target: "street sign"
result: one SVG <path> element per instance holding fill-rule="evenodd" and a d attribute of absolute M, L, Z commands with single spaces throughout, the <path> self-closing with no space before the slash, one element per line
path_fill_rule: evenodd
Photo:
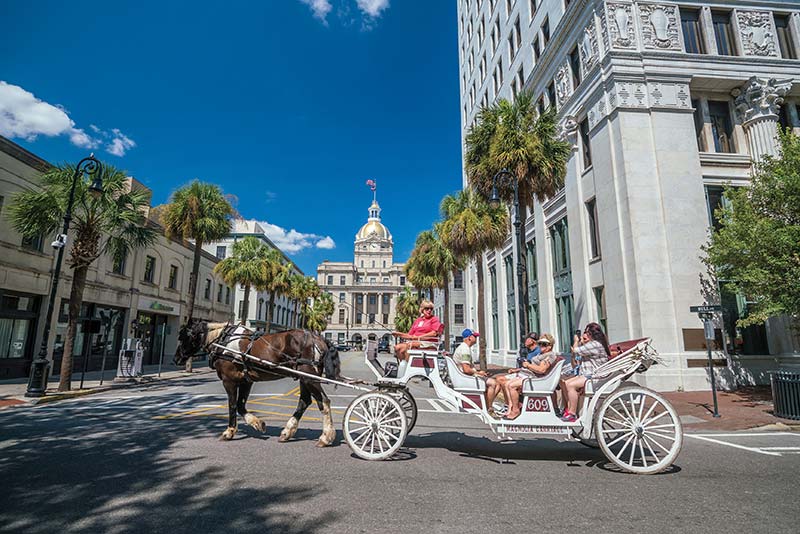
<path fill-rule="evenodd" d="M 709 341 L 715 340 L 715 332 L 713 324 L 710 320 L 704 320 L 704 329 L 705 339 Z"/>
<path fill-rule="evenodd" d="M 690 312 L 695 313 L 702 313 L 719 312 L 723 311 L 721 305 L 704 305 L 700 306 L 690 306 Z"/>

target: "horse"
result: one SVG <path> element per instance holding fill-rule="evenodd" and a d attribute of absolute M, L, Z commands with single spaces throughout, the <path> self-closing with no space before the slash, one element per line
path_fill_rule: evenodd
<path fill-rule="evenodd" d="M 245 326 L 226 323 L 210 323 L 203 321 L 192 321 L 180 328 L 174 362 L 178 366 L 183 365 L 192 356 L 205 352 L 209 353 L 209 366 L 215 370 L 227 393 L 229 413 L 228 426 L 219 438 L 224 441 L 232 440 L 237 431 L 237 413 L 243 417 L 246 423 L 262 433 L 266 431 L 266 423 L 246 410 L 246 403 L 254 381 L 269 381 L 298 376 L 266 364 L 255 368 L 252 363 L 234 359 L 232 352 L 214 345 L 220 345 L 232 350 L 248 354 L 265 361 L 308 373 L 333 379 L 340 378 L 340 360 L 336 346 L 314 332 L 297 329 L 259 336 Z M 312 396 L 323 415 L 323 430 L 316 446 L 323 447 L 333 444 L 336 434 L 331 415 L 330 400 L 322 388 L 320 381 L 305 377 L 299 377 L 300 393 L 297 408 L 280 433 L 279 442 L 286 442 L 295 435 L 302 415 L 311 403 Z"/>

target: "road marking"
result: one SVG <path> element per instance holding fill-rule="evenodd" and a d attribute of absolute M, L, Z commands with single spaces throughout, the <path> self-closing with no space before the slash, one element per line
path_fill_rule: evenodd
<path fill-rule="evenodd" d="M 706 435 L 689 434 L 685 434 L 686 436 L 705 441 L 714 443 L 761 454 L 773 456 L 781 456 L 780 452 L 770 452 L 757 447 L 748 447 L 724 441 L 711 438 Z M 729 436 L 737 436 L 732 434 Z"/>
<path fill-rule="evenodd" d="M 794 451 L 800 451 L 800 447 L 761 447 L 762 450 L 771 451 L 787 451 L 785 452 Z"/>
<path fill-rule="evenodd" d="M 791 436 L 800 437 L 800 434 L 791 432 L 764 432 L 760 433 L 726 433 L 690 434 L 685 434 L 687 435 L 705 437 L 752 437 L 775 436 Z"/>

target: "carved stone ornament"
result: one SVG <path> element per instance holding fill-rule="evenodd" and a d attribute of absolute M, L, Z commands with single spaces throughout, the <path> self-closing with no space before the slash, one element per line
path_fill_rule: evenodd
<path fill-rule="evenodd" d="M 599 55 L 596 31 L 594 21 L 592 21 L 584 30 L 579 49 L 582 69 L 585 74 L 587 72 L 593 67 L 597 60 Z"/>
<path fill-rule="evenodd" d="M 734 105 L 743 123 L 757 119 L 770 116 L 777 118 L 784 97 L 792 87 L 791 80 L 764 79 L 752 76 L 741 89 L 734 89 L 732 94 L 735 98 Z"/>
<path fill-rule="evenodd" d="M 633 4 L 615 3 L 606 3 L 606 15 L 609 41 L 612 48 L 625 49 L 636 49 L 635 41 L 634 22 L 632 13 L 633 9 Z"/>
<path fill-rule="evenodd" d="M 559 69 L 556 74 L 555 84 L 557 101 L 558 106 L 560 109 L 572 94 L 573 90 L 572 74 L 569 63 L 565 62 Z"/>
<path fill-rule="evenodd" d="M 644 49 L 671 50 L 681 50 L 679 34 L 679 20 L 676 6 L 648 4 L 638 4 Z"/>
<path fill-rule="evenodd" d="M 567 141 L 575 145 L 577 141 L 577 134 L 579 125 L 575 117 L 571 115 L 564 118 L 559 125 L 558 130 L 558 140 Z"/>
<path fill-rule="evenodd" d="M 744 55 L 759 56 L 767 56 L 776 57 L 777 53 L 775 45 L 770 12 L 744 11 L 736 11 L 737 19 L 742 43 L 744 51 Z"/>

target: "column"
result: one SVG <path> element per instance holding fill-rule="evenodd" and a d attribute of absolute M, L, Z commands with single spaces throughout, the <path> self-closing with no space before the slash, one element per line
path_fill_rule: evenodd
<path fill-rule="evenodd" d="M 778 126 L 778 114 L 784 97 L 791 88 L 792 82 L 788 80 L 763 79 L 753 75 L 742 88 L 733 90 L 732 94 L 735 98 L 735 107 L 740 116 L 747 138 L 751 157 L 754 162 L 759 162 L 767 155 L 776 156 L 778 152 L 777 130 Z"/>

